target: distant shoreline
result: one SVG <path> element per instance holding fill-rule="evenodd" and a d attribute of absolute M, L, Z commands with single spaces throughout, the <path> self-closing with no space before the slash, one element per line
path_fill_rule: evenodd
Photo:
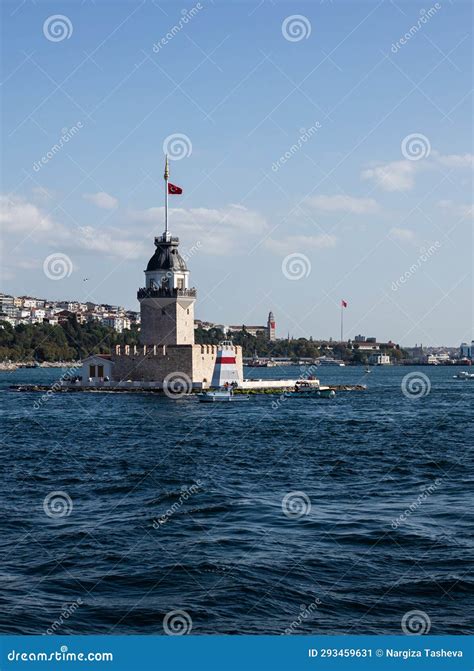
<path fill-rule="evenodd" d="M 44 362 L 39 363 L 32 361 L 21 361 L 19 362 L 0 362 L 0 371 L 12 371 L 24 368 L 32 369 L 41 368 L 79 368 L 83 363 L 76 361 Z"/>

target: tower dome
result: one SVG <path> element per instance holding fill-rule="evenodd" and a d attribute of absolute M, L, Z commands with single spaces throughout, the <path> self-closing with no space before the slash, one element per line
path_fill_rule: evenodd
<path fill-rule="evenodd" d="M 148 262 L 146 272 L 153 271 L 170 271 L 187 272 L 187 267 L 185 262 L 178 250 L 179 238 L 164 235 L 155 239 L 155 244 L 156 248 L 155 252 Z"/>

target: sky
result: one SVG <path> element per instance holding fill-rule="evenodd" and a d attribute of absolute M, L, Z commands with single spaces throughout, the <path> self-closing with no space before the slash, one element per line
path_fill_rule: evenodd
<path fill-rule="evenodd" d="M 2 139 L 3 143 L 1 197 L 3 291 L 11 294 L 111 303 L 138 310 L 137 289 L 145 285 L 143 271 L 154 250 L 153 238 L 164 230 L 164 151 L 170 154 L 170 180 L 183 188 L 183 196 L 170 196 L 170 230 L 178 236 L 197 292 L 196 318 L 225 324 L 261 324 L 273 310 L 278 337 L 339 338 L 341 298 L 349 303 L 344 312 L 344 338 L 360 334 L 405 344 L 457 345 L 472 338 L 472 75 L 471 46 L 472 3 L 459 0 L 432 2 L 314 0 L 310 2 L 147 2 L 16 0 L 3 2 Z"/>

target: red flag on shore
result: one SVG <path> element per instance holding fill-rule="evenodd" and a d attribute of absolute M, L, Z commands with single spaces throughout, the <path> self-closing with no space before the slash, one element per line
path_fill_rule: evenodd
<path fill-rule="evenodd" d="M 168 194 L 173 195 L 181 195 L 183 191 L 182 188 L 173 184 L 168 182 Z"/>
<path fill-rule="evenodd" d="M 341 302 L 341 306 L 345 308 L 347 308 L 348 304 L 345 300 L 342 299 Z"/>

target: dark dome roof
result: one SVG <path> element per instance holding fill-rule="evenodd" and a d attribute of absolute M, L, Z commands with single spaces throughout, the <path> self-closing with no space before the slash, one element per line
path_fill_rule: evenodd
<path fill-rule="evenodd" d="M 179 253 L 178 248 L 179 242 L 179 238 L 169 238 L 168 240 L 163 236 L 159 238 L 155 238 L 155 244 L 157 248 L 147 265 L 146 271 L 172 270 L 173 271 L 187 271 L 186 263 Z"/>

